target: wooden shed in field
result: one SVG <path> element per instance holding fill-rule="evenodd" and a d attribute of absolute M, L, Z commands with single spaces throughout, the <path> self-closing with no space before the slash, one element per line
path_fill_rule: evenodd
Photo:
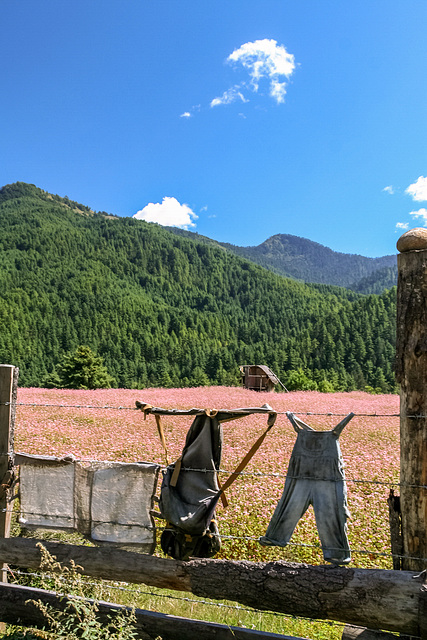
<path fill-rule="evenodd" d="M 277 376 L 265 365 L 242 365 L 240 369 L 242 376 L 242 383 L 244 387 L 251 390 L 264 391 L 273 391 L 275 386 L 280 383 L 281 384 Z"/>

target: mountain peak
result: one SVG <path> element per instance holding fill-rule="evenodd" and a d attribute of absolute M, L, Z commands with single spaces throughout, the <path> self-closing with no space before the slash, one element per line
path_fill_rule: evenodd
<path fill-rule="evenodd" d="M 71 200 L 66 196 L 63 197 L 51 194 L 32 184 L 18 181 L 14 183 L 3 186 L 0 190 L 0 203 L 21 198 L 39 199 L 45 202 L 50 201 L 72 210 L 80 214 L 92 216 L 96 214 L 93 210 L 86 206 Z"/>
<path fill-rule="evenodd" d="M 41 189 L 32 184 L 21 182 L 17 182 L 15 183 L 7 184 L 0 189 L 0 202 L 17 198 L 22 197 L 34 196 L 39 197 L 44 197 L 45 200 L 48 194 Z"/>
<path fill-rule="evenodd" d="M 377 272 L 381 280 L 378 284 L 378 292 L 395 284 L 397 274 L 396 255 L 391 255 L 374 258 L 365 257 L 358 254 L 348 254 L 335 251 L 317 242 L 298 236 L 287 234 L 275 234 L 257 246 L 239 247 L 222 243 L 231 251 L 281 275 L 312 283 L 337 285 L 363 292 L 359 281 L 369 278 L 369 287 L 375 286 L 372 278 Z"/>

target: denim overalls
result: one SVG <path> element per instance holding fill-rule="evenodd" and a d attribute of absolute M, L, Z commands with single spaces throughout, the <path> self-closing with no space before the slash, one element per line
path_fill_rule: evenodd
<path fill-rule="evenodd" d="M 286 546 L 299 520 L 312 503 L 325 561 L 340 564 L 348 563 L 351 559 L 348 541 L 346 520 L 349 515 L 347 500 L 343 461 L 338 440 L 341 432 L 355 414 L 351 413 L 345 418 L 331 431 L 316 431 L 296 417 L 293 413 L 287 412 L 288 417 L 298 435 L 291 456 L 283 493 L 273 515 L 265 536 L 258 539 L 261 545 L 269 545 Z"/>

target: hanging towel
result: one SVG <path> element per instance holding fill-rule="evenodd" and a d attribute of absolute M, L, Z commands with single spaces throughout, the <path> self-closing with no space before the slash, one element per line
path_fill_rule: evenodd
<path fill-rule="evenodd" d="M 154 505 L 153 500 L 157 484 L 159 465 L 146 463 L 104 463 L 94 470 L 92 486 L 91 511 L 91 529 L 90 536 L 93 541 L 100 543 L 113 543 L 128 546 L 146 547 L 144 553 L 153 553 L 155 541 L 155 526 L 151 511 Z"/>
<path fill-rule="evenodd" d="M 21 513 L 18 520 L 21 525 L 27 528 L 43 528 L 65 530 L 74 530 L 76 525 L 74 510 L 74 489 L 75 469 L 74 458 L 57 458 L 50 456 L 37 456 L 18 454 L 15 463 L 20 465 L 19 484 Z"/>
<path fill-rule="evenodd" d="M 64 530 L 76 530 L 98 544 L 114 544 L 123 548 L 130 548 L 146 553 L 153 553 L 155 546 L 155 524 L 151 512 L 153 507 L 160 466 L 152 463 L 77 462 L 70 458 L 58 458 L 17 454 L 16 459 L 20 467 L 20 490 L 21 512 L 18 522 L 27 528 L 44 528 Z"/>

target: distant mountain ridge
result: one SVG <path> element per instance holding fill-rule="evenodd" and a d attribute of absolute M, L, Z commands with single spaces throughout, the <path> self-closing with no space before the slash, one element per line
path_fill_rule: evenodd
<path fill-rule="evenodd" d="M 240 246 L 214 240 L 206 236 L 174 227 L 163 227 L 176 235 L 221 248 L 227 251 L 251 261 L 279 275 L 310 283 L 340 286 L 362 294 L 379 293 L 397 284 L 397 259 L 395 255 L 389 255 L 377 258 L 370 258 L 355 254 L 349 254 L 338 252 L 311 240 L 290 234 L 275 234 L 256 246 Z M 4 186 L 0 191 L 0 203 L 13 199 L 30 196 L 42 202 L 50 201 L 57 206 L 88 217 L 118 217 L 104 211 L 96 212 L 86 206 L 71 200 L 67 196 L 63 197 L 46 192 L 33 185 L 19 182 L 14 184 Z"/>
<path fill-rule="evenodd" d="M 217 242 L 199 234 L 168 227 L 174 233 L 202 241 L 219 245 L 228 251 L 252 261 L 280 275 L 311 283 L 335 285 L 345 287 L 360 293 L 380 293 L 385 289 L 390 288 L 397 283 L 397 259 L 395 255 L 389 255 L 377 258 L 370 258 L 355 254 L 348 254 L 334 251 L 327 247 L 311 240 L 290 234 L 277 234 L 267 239 L 259 245 L 244 247 L 222 242 Z"/>

